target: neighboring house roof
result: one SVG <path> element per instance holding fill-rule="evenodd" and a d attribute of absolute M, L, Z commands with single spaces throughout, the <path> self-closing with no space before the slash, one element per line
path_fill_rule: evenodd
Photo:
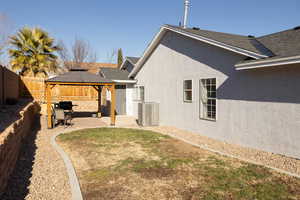
<path fill-rule="evenodd" d="M 129 80 L 128 78 L 129 72 L 128 72 L 124 70 L 108 68 L 104 68 L 100 70 L 100 74 L 103 75 L 104 78 L 107 78 L 115 80 Z"/>
<path fill-rule="evenodd" d="M 100 68 L 117 68 L 118 66 L 117 64 L 109 63 L 92 63 L 86 62 L 82 63 L 78 63 L 68 62 L 70 63 L 66 63 L 70 65 L 70 66 L 74 65 L 78 66 L 84 69 L 86 69 L 90 72 L 96 74 L 98 73 Z"/>
<path fill-rule="evenodd" d="M 127 65 L 125 65 L 128 61 L 132 66 L 133 64 L 133 68 L 139 60 L 141 58 L 137 57 L 126 57 L 124 61 L 120 67 L 120 69 L 125 69 L 123 68 Z"/>
<path fill-rule="evenodd" d="M 140 58 L 138 57 L 126 57 L 126 59 L 134 65 L 137 63 Z"/>
<path fill-rule="evenodd" d="M 135 82 L 134 80 L 128 78 L 129 74 L 129 72 L 125 70 L 109 68 L 102 68 L 99 73 L 103 78 L 110 79 L 114 81 L 115 82 L 122 82 L 126 83 Z"/>
<path fill-rule="evenodd" d="M 286 64 L 300 63 L 300 59 L 296 56 L 300 54 L 300 27 L 260 37 L 246 36 L 218 32 L 199 29 L 197 28 L 186 28 L 169 25 L 163 25 L 144 53 L 137 63 L 135 67 L 130 74 L 129 77 L 134 77 L 139 71 L 145 62 L 154 50 L 167 31 L 171 31 L 203 42 L 243 55 L 247 56 L 248 59 L 236 64 L 237 69 L 247 69 L 260 67 L 260 62 L 264 63 L 262 66 L 271 66 Z M 270 62 L 270 65 L 267 65 L 263 62 Z"/>
<path fill-rule="evenodd" d="M 79 67 L 80 68 L 72 68 L 72 70 L 63 74 L 46 80 L 46 82 L 50 82 L 71 83 L 110 83 L 114 82 L 110 79 L 104 78 L 98 75 L 93 74 Z"/>

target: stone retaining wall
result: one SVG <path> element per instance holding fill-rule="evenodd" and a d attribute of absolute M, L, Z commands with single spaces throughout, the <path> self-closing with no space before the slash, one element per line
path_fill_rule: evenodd
<path fill-rule="evenodd" d="M 0 197 L 3 192 L 7 184 L 9 177 L 13 171 L 15 167 L 19 154 L 20 149 L 25 138 L 30 132 L 34 126 L 35 120 L 37 115 L 39 114 L 40 108 L 39 104 L 36 102 L 30 102 L 20 113 L 20 118 L 3 131 L 0 135 Z"/>

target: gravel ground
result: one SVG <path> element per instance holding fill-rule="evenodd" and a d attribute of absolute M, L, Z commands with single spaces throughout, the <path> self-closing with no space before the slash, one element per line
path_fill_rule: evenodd
<path fill-rule="evenodd" d="M 38 118 L 36 124 L 40 124 L 36 131 L 35 129 L 30 137 L 28 137 L 24 145 L 15 170 L 12 175 L 6 192 L 1 199 L 10 200 L 24 199 L 29 200 L 39 200 L 43 199 L 48 200 L 66 200 L 71 199 L 71 193 L 66 170 L 63 162 L 58 153 L 53 148 L 50 143 L 50 139 L 54 132 L 53 130 L 49 131 L 46 127 L 46 121 L 44 117 Z"/>
<path fill-rule="evenodd" d="M 150 130 L 173 136 L 179 137 L 198 145 L 234 156 L 243 159 L 252 161 L 260 164 L 265 165 L 287 171 L 288 172 L 296 174 L 300 176 L 300 160 L 280 155 L 254 149 L 232 144 L 227 143 L 213 139 L 207 137 L 199 134 L 175 128 L 175 127 L 160 126 L 158 127 L 145 127 L 144 129 Z M 135 124 L 135 120 L 131 117 L 123 116 L 118 116 L 116 122 L 116 126 L 121 127 L 136 128 L 140 128 Z M 109 122 L 109 119 L 105 117 L 104 121 Z"/>
<path fill-rule="evenodd" d="M 72 123 L 73 125 L 66 128 L 63 126 L 59 126 L 52 130 L 47 129 L 46 118 L 43 116 L 36 120 L 36 128 L 33 130 L 31 135 L 25 141 L 19 156 L 16 167 L 9 181 L 7 189 L 0 199 L 3 200 L 19 200 L 23 199 L 30 200 L 67 200 L 71 199 L 71 191 L 67 172 L 63 160 L 50 143 L 52 136 L 59 132 L 68 132 L 84 128 L 90 128 L 107 126 L 100 118 L 88 118 L 82 117 L 73 119 Z"/>
<path fill-rule="evenodd" d="M 47 127 L 45 116 L 42 116 L 41 121 L 41 130 L 38 132 L 36 141 L 35 141 L 37 148 L 35 156 L 33 168 L 32 172 L 32 176 L 30 179 L 29 192 L 25 199 L 28 200 L 38 200 L 42 199 L 49 200 L 67 200 L 71 199 L 71 192 L 67 173 L 66 168 L 62 159 L 58 153 L 55 150 L 50 143 L 51 138 L 55 133 L 60 132 L 67 132 L 72 131 L 83 128 L 87 128 L 103 126 L 105 125 L 100 119 L 96 118 L 77 118 L 72 121 L 73 125 L 66 128 L 59 126 L 54 129 L 48 130 Z"/>
<path fill-rule="evenodd" d="M 173 127 L 150 127 L 145 129 L 151 130 L 165 134 L 179 137 L 196 144 L 227 154 L 247 160 L 250 160 L 260 164 L 280 169 L 296 174 L 300 176 L 300 160 L 287 157 L 280 155 L 267 152 L 245 147 L 242 147 L 238 145 L 230 144 L 209 138 L 205 136 L 187 131 L 178 129 Z"/>

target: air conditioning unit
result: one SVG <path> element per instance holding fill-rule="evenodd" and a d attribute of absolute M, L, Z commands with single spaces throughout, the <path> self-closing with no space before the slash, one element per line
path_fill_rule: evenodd
<path fill-rule="evenodd" d="M 142 102 L 138 104 L 138 124 L 141 126 L 158 126 L 159 124 L 159 104 L 154 102 Z"/>

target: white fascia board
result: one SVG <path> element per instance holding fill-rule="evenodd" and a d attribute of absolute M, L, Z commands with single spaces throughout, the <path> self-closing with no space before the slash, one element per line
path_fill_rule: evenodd
<path fill-rule="evenodd" d="M 121 65 L 120 68 L 120 69 L 124 69 L 123 68 L 127 60 L 126 58 Z"/>
<path fill-rule="evenodd" d="M 136 65 L 132 62 L 131 61 L 130 59 L 126 60 L 133 65 L 134 66 Z"/>
<path fill-rule="evenodd" d="M 128 77 L 133 77 L 137 73 L 144 63 L 144 62 L 156 47 L 160 40 L 166 32 L 168 30 L 197 40 L 200 41 L 231 51 L 237 53 L 256 59 L 267 58 L 268 56 L 260 54 L 236 47 L 219 42 L 205 37 L 199 36 L 195 34 L 189 33 L 182 31 L 176 30 L 167 26 L 162 26 L 148 47 L 145 51 L 143 55 L 140 59 L 136 64 L 134 68 Z"/>
<path fill-rule="evenodd" d="M 113 80 L 113 82 L 118 83 L 135 83 L 138 81 L 136 80 Z"/>
<path fill-rule="evenodd" d="M 258 61 L 256 62 L 236 64 L 235 66 L 237 71 L 238 70 L 251 69 L 260 68 L 276 66 L 285 65 L 295 64 L 300 63 L 300 56 L 293 56 L 295 57 L 278 58 L 279 59 L 269 60 Z"/>
<path fill-rule="evenodd" d="M 144 62 L 152 52 L 152 51 L 156 46 L 159 42 L 162 37 L 166 31 L 167 30 L 163 27 L 161 27 L 159 31 L 155 36 L 154 38 L 148 46 L 146 50 L 144 51 L 143 55 L 136 64 L 132 71 L 131 72 L 128 77 L 133 77 L 138 71 L 144 63 Z"/>

